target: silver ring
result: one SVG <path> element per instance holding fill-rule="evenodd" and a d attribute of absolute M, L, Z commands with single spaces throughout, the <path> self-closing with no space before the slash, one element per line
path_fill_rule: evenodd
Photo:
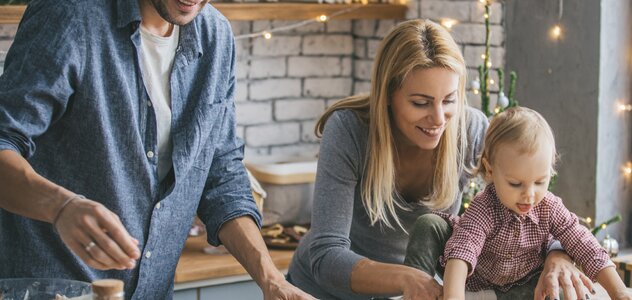
<path fill-rule="evenodd" d="M 89 252 L 92 248 L 96 246 L 97 245 L 93 242 L 95 241 L 91 241 L 87 246 L 84 247 L 86 248 L 84 248 L 86 252 Z"/>

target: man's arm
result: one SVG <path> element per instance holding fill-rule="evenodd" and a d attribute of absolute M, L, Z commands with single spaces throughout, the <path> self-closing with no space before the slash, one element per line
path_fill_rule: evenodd
<path fill-rule="evenodd" d="M 272 260 L 262 238 L 258 227 L 254 221 L 248 216 L 243 216 L 231 220 L 224 223 L 220 229 L 218 234 L 220 240 L 235 258 L 240 262 L 262 290 L 264 295 L 264 299 L 315 299 L 288 283 L 285 279 L 284 275 L 277 269 Z"/>
<path fill-rule="evenodd" d="M 86 263 L 95 269 L 118 269 L 133 268 L 140 253 L 137 247 L 138 242 L 129 235 L 116 215 L 97 202 L 80 198 L 70 191 L 50 181 L 38 174 L 24 158 L 12 150 L 1 150 L 0 155 L 0 188 L 3 192 L 0 198 L 0 207 L 12 213 L 40 221 L 53 223 L 65 244 Z M 87 247 L 93 241 L 94 246 Z"/>

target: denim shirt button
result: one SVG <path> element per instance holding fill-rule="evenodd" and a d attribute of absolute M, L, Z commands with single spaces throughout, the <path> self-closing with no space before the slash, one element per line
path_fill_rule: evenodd
<path fill-rule="evenodd" d="M 147 251 L 145 254 L 145 257 L 149 259 L 151 256 L 151 251 Z"/>
<path fill-rule="evenodd" d="M 151 100 L 150 102 L 148 99 L 147 104 L 147 106 L 150 107 L 152 106 Z"/>
<path fill-rule="evenodd" d="M 161 208 L 161 204 L 159 203 L 158 202 L 155 206 L 156 209 L 160 209 Z"/>
<path fill-rule="evenodd" d="M 149 158 L 153 158 L 154 156 L 154 152 L 152 151 L 148 151 L 147 153 L 147 157 Z"/>

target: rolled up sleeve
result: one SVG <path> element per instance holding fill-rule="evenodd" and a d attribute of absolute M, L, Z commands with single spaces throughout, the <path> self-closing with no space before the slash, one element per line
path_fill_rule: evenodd
<path fill-rule="evenodd" d="M 42 134 L 63 115 L 67 108 L 74 92 L 73 86 L 78 85 L 85 48 L 79 34 L 82 29 L 73 18 L 72 12 L 54 2 L 48 1 L 34 1 L 28 6 L 5 61 L 4 72 L 0 77 L 0 150 L 13 150 L 27 159 L 35 153 L 35 138 Z M 54 28 L 57 30 L 43 30 L 46 28 Z"/>

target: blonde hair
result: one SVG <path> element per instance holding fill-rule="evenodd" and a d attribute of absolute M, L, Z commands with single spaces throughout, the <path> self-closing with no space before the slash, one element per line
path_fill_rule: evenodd
<path fill-rule="evenodd" d="M 405 79 L 413 70 L 439 67 L 453 71 L 459 76 L 457 113 L 449 121 L 438 145 L 434 150 L 433 161 L 435 165 L 431 194 L 420 201 L 429 208 L 440 210 L 450 207 L 457 198 L 459 186 L 459 174 L 463 170 L 464 152 L 467 145 L 465 118 L 466 101 L 465 96 L 466 68 L 460 49 L 447 30 L 435 23 L 427 20 L 410 20 L 399 24 L 386 36 L 379 46 L 372 69 L 370 94 L 349 97 L 331 106 L 317 122 L 315 132 L 318 137 L 322 136 L 326 121 L 334 111 L 342 109 L 351 109 L 363 120 L 368 123 L 369 131 L 365 165 L 361 189 L 362 199 L 372 225 L 379 221 L 392 228 L 388 217 L 392 216 L 396 223 L 402 227 L 396 212 L 396 207 L 404 207 L 400 202 L 396 187 L 394 157 L 396 153 L 388 106 L 389 101 L 397 89 L 401 88 Z"/>
<path fill-rule="evenodd" d="M 532 154 L 543 144 L 547 144 L 552 145 L 552 158 L 551 175 L 555 175 L 555 163 L 557 159 L 554 136 L 551 128 L 544 118 L 537 112 L 531 109 L 524 107 L 512 107 L 494 117 L 491 122 L 487 131 L 484 141 L 484 147 L 478 164 L 477 173 L 486 178 L 488 171 L 483 162 L 484 159 L 491 164 L 499 148 L 503 144 L 508 144 L 517 145 L 520 152 Z"/>

